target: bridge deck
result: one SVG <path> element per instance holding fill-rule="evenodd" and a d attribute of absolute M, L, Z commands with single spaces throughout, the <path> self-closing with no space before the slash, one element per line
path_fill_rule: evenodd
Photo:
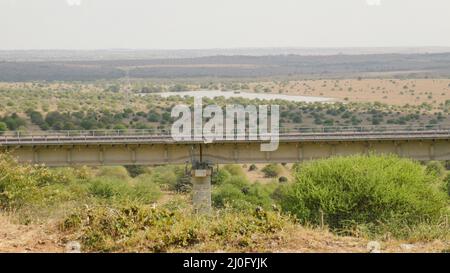
<path fill-rule="evenodd" d="M 342 156 L 365 153 L 392 154 L 419 160 L 450 160 L 450 126 L 419 127 L 393 126 L 387 127 L 371 126 L 366 127 L 331 127 L 299 128 L 281 131 L 278 150 L 271 152 L 262 152 L 260 142 L 269 142 L 265 140 L 252 140 L 247 137 L 240 140 L 226 139 L 209 142 L 200 149 L 199 145 L 205 141 L 174 141 L 168 131 L 138 130 L 116 131 L 117 130 L 91 131 L 17 132 L 5 132 L 0 137 L 0 151 L 7 151 L 21 163 L 44 164 L 51 166 L 86 165 L 94 166 L 101 165 L 135 165 L 180 164 L 197 161 L 201 158 L 205 161 L 218 164 L 235 163 L 249 163 L 296 162 L 333 156 Z M 262 137 L 271 137 L 267 134 Z"/>
<path fill-rule="evenodd" d="M 204 140 L 196 140 L 174 141 L 170 135 L 169 130 L 128 130 L 124 131 L 118 130 L 98 130 L 94 131 L 52 131 L 30 132 L 6 132 L 0 135 L 0 146 L 32 145 L 31 146 L 49 145 L 112 144 L 194 144 L 204 143 Z M 443 140 L 450 139 L 450 126 L 444 126 L 439 126 L 414 127 L 398 126 L 380 127 L 376 126 L 356 127 L 326 127 L 304 128 L 296 128 L 288 130 L 281 130 L 279 137 L 280 142 L 294 142 L 351 141 L 384 140 Z M 266 134 L 257 140 L 249 139 L 248 135 L 244 134 L 236 134 L 242 138 L 235 139 L 232 137 L 214 141 L 214 143 L 250 143 L 267 142 L 260 139 L 270 139 L 271 134 Z"/>

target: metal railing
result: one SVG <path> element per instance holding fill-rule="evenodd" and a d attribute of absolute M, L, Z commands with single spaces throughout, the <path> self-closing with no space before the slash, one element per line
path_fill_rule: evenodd
<path fill-rule="evenodd" d="M 106 139 L 151 139 L 172 140 L 170 127 L 160 129 L 139 129 L 117 130 L 72 130 L 50 131 L 12 131 L 0 132 L 0 144 L 4 144 L 10 142 L 28 142 L 39 141 L 41 142 L 49 140 L 53 141 L 76 140 L 81 141 L 85 140 Z M 280 138 L 284 137 L 310 135 L 320 136 L 377 135 L 391 135 L 400 134 L 405 135 L 436 134 L 450 136 L 450 124 L 439 125 L 427 125 L 423 126 L 409 125 L 397 125 L 393 126 L 389 125 L 347 126 L 327 126 L 279 128 Z M 234 136 L 248 136 L 248 131 L 239 131 L 235 130 Z M 273 133 L 269 132 L 260 134 L 260 136 L 273 136 Z M 193 136 L 194 129 L 191 131 Z"/>

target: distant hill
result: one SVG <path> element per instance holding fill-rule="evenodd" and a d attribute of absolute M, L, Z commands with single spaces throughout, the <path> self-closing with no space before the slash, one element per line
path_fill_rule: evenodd
<path fill-rule="evenodd" d="M 129 76 L 133 78 L 197 78 L 201 77 L 236 78 L 281 77 L 325 78 L 367 76 L 378 77 L 450 77 L 450 53 L 411 53 L 407 54 L 391 53 L 388 54 L 356 54 L 348 55 L 344 54 L 330 55 L 266 55 L 262 56 L 240 55 L 223 55 L 188 58 L 150 58 L 144 59 L 134 58 L 128 59 L 114 58 L 102 60 L 78 60 L 74 59 L 49 61 L 30 61 L 12 60 L 0 62 L 0 81 L 87 81 L 103 79 L 115 79 L 125 77 L 128 71 Z"/>
<path fill-rule="evenodd" d="M 206 49 L 150 50 L 117 49 L 101 50 L 0 50 L 0 61 L 18 61 L 22 62 L 43 61 L 87 61 L 110 60 L 132 60 L 155 59 L 167 59 L 194 58 L 216 56 L 264 56 L 289 55 L 312 56 L 341 55 L 391 54 L 421 54 L 444 53 L 450 53 L 450 47 L 370 47 L 360 48 L 356 47 L 338 48 L 297 48 L 291 47 L 289 48 L 246 48 L 224 49 Z"/>

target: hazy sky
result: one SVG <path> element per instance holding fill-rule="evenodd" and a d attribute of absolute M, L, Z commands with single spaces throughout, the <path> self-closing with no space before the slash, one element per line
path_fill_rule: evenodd
<path fill-rule="evenodd" d="M 0 0 L 0 49 L 95 49 L 118 48 L 153 49 L 228 48 L 233 47 L 348 47 L 433 46 L 450 46 L 450 0 L 444 0 Z"/>

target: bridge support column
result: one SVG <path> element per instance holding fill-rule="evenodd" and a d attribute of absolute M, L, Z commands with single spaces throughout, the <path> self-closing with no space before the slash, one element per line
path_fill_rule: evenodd
<path fill-rule="evenodd" d="M 193 187 L 193 204 L 195 212 L 202 214 L 209 214 L 211 211 L 211 180 L 212 170 L 208 168 L 209 169 L 193 169 L 191 172 L 191 179 Z"/>

